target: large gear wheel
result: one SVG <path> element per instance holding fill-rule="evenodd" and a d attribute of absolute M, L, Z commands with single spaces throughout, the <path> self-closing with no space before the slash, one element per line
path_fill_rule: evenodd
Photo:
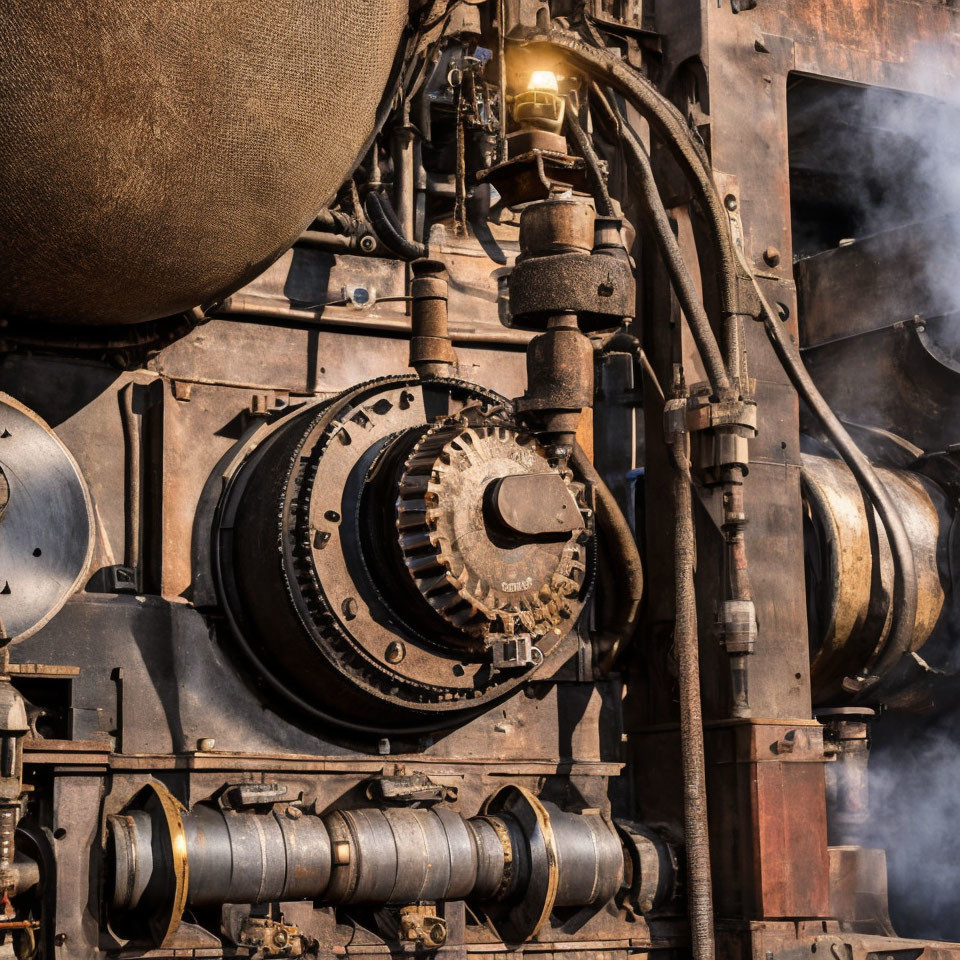
<path fill-rule="evenodd" d="M 455 380 L 396 377 L 365 384 L 266 426 L 234 473 L 220 510 L 218 548 L 220 585 L 236 645 L 253 666 L 253 674 L 304 713 L 357 730 L 404 730 L 397 711 L 408 718 L 407 729 L 421 730 L 451 722 L 456 714 L 484 707 L 510 692 L 549 662 L 558 666 L 576 650 L 578 639 L 573 628 L 586 600 L 591 529 L 580 486 L 553 466 L 537 442 L 510 424 L 510 402 L 477 386 Z M 513 481 L 548 484 L 559 510 L 575 517 L 559 533 L 503 529 L 487 506 L 498 485 Z M 532 499 L 516 492 L 500 499 L 509 507 Z M 418 513 L 413 492 L 419 482 L 425 495 Z M 469 533 L 478 523 L 485 533 Z"/>
<path fill-rule="evenodd" d="M 500 535 L 485 515 L 488 508 L 486 492 L 490 485 L 507 476 L 557 475 L 542 447 L 512 424 L 496 423 L 469 426 L 460 421 L 434 426 L 414 447 L 402 468 L 397 501 L 397 526 L 403 559 L 420 592 L 432 608 L 452 626 L 488 644 L 524 632 L 535 640 L 561 627 L 578 609 L 575 599 L 583 583 L 586 568 L 585 553 L 579 541 L 586 535 L 560 537 L 551 542 L 519 541 Z M 577 495 L 569 478 L 564 478 L 574 499 Z"/>

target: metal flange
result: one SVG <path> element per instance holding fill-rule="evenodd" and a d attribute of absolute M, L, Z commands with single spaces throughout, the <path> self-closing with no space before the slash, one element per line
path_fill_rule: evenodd
<path fill-rule="evenodd" d="M 506 945 L 521 944 L 533 939 L 548 920 L 555 904 L 559 887 L 559 851 L 549 812 L 537 797 L 526 788 L 518 785 L 506 785 L 488 798 L 483 807 L 484 816 L 510 817 L 520 825 L 525 839 L 526 869 L 516 869 L 516 860 L 522 855 L 520 851 L 513 850 L 514 867 L 511 886 L 501 903 L 486 906 L 485 910 Z M 513 895 L 521 895 L 518 902 Z"/>

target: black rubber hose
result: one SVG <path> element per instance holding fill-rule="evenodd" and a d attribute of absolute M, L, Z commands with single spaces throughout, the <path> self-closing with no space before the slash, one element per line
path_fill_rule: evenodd
<path fill-rule="evenodd" d="M 612 217 L 616 215 L 610 195 L 600 167 L 600 161 L 589 136 L 581 125 L 577 116 L 568 103 L 566 114 L 566 125 L 573 139 L 577 149 L 586 162 L 588 177 L 598 213 L 604 217 Z"/>
<path fill-rule="evenodd" d="M 387 219 L 395 232 L 406 242 L 410 244 L 412 248 L 420 251 L 418 259 L 427 256 L 427 246 L 412 239 L 408 239 L 405 231 L 396 213 L 391 200 L 386 191 L 381 191 L 378 196 L 380 204 Z"/>
<path fill-rule="evenodd" d="M 753 277 L 753 283 L 761 304 L 764 327 L 775 352 L 793 385 L 822 426 L 839 454 L 866 493 L 880 517 L 886 532 L 894 562 L 893 609 L 890 633 L 875 663 L 867 667 L 871 676 L 859 678 L 861 691 L 866 692 L 910 650 L 915 629 L 918 605 L 918 583 L 914 556 L 907 532 L 892 500 L 869 460 L 860 450 L 815 385 L 796 349 L 787 339 L 781 319 L 771 307 Z"/>
<path fill-rule="evenodd" d="M 735 315 L 739 313 L 737 274 L 737 263 L 727 215 L 712 179 L 707 160 L 694 140 L 685 120 L 673 104 L 631 66 L 608 51 L 588 44 L 575 35 L 558 31 L 531 38 L 528 44 L 545 43 L 563 51 L 572 65 L 621 93 L 649 123 L 668 148 L 695 189 L 705 213 L 716 255 L 722 305 L 726 314 Z M 739 363 L 729 355 L 726 360 L 731 369 L 739 370 Z"/>
<path fill-rule="evenodd" d="M 619 600 L 612 619 L 613 644 L 604 659 L 604 666 L 611 666 L 619 651 L 632 639 L 637 627 L 639 611 L 643 595 L 643 574 L 641 558 L 633 532 L 616 499 L 580 445 L 575 443 L 570 460 L 570 466 L 581 478 L 594 486 L 596 495 L 597 520 L 606 541 L 621 562 L 623 577 L 622 587 L 618 592 Z"/>
<path fill-rule="evenodd" d="M 598 123 L 612 133 L 616 128 L 626 149 L 627 162 L 638 182 L 645 210 L 653 229 L 654 235 L 673 287 L 689 325 L 704 365 L 713 393 L 722 399 L 729 399 L 733 392 L 729 376 L 714 332 L 700 299 L 699 293 L 688 271 L 659 194 L 649 157 L 639 140 L 630 128 L 620 120 L 601 91 L 594 89 L 594 100 Z"/>
<path fill-rule="evenodd" d="M 372 229 L 379 243 L 400 259 L 410 261 L 426 257 L 428 252 L 426 245 L 408 240 L 404 235 L 388 200 L 380 195 L 371 191 L 366 198 L 364 206 Z"/>
<path fill-rule="evenodd" d="M 716 270 L 723 315 L 723 339 L 726 364 L 734 376 L 740 377 L 743 365 L 742 326 L 738 266 L 727 213 L 719 197 L 705 153 L 693 136 L 686 122 L 675 106 L 635 69 L 605 49 L 586 43 L 578 36 L 557 30 L 531 39 L 530 43 L 543 42 L 563 50 L 574 66 L 602 81 L 618 91 L 648 120 L 652 129 L 665 143 L 694 189 L 705 215 L 716 260 Z"/>

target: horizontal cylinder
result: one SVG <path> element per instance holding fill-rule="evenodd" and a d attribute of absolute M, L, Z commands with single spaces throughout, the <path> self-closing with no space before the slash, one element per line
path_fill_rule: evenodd
<path fill-rule="evenodd" d="M 148 811 L 134 810 L 127 814 L 108 817 L 108 857 L 112 863 L 112 878 L 111 905 L 115 910 L 126 911 L 135 909 L 141 902 L 153 873 L 152 819 Z"/>
<path fill-rule="evenodd" d="M 894 562 L 884 525 L 867 503 L 855 477 L 843 461 L 805 454 L 801 457 L 803 493 L 806 518 L 805 543 L 809 596 L 808 621 L 813 656 L 811 674 L 815 703 L 831 702 L 842 696 L 843 678 L 869 673 L 889 637 L 894 618 L 892 609 Z M 944 584 L 951 583 L 949 564 L 952 510 L 942 491 L 931 480 L 914 472 L 877 467 L 877 473 L 902 520 L 913 552 L 918 584 L 918 602 L 909 651 L 924 651 L 924 660 L 936 661 L 925 649 L 943 613 L 951 614 L 953 609 L 945 604 Z M 951 645 L 953 630 L 946 631 Z"/>
<path fill-rule="evenodd" d="M 182 818 L 183 838 L 189 870 L 187 904 L 198 907 L 226 903 L 264 903 L 281 900 L 311 899 L 320 896 L 328 885 L 331 866 L 331 848 L 326 829 L 320 818 L 301 816 L 295 819 L 279 813 L 266 815 L 224 811 L 200 804 Z M 137 810 L 125 815 L 108 817 L 108 851 L 113 862 L 112 907 L 122 911 L 134 910 L 154 896 L 164 897 L 169 879 L 163 874 L 168 864 L 155 856 L 155 824 L 149 813 Z"/>
<path fill-rule="evenodd" d="M 444 804 L 428 808 L 376 807 L 332 811 L 321 818 L 293 806 L 278 806 L 268 813 L 224 810 L 204 803 L 179 813 L 171 796 L 166 803 L 108 816 L 108 878 L 113 881 L 109 897 L 112 910 L 149 916 L 174 903 L 202 908 L 227 903 L 254 904 L 296 900 L 315 900 L 330 904 L 407 904 L 456 900 L 499 905 L 505 909 L 524 901 L 531 889 L 557 890 L 556 906 L 583 906 L 609 901 L 619 888 L 623 874 L 623 855 L 618 837 L 598 813 L 569 814 L 550 804 L 544 804 L 542 822 L 534 823 L 513 811 L 467 819 Z M 556 862 L 537 855 L 541 849 L 556 849 Z"/>
<path fill-rule="evenodd" d="M 198 805 L 183 820 L 190 873 L 189 878 L 188 902 L 196 907 L 225 902 L 246 903 L 263 903 L 281 900 L 309 899 L 320 895 L 327 887 L 331 869 L 330 841 L 324 823 L 316 817 L 300 816 L 295 819 L 279 813 L 269 815 L 224 812 L 211 807 Z"/>
<path fill-rule="evenodd" d="M 325 899 L 333 903 L 381 902 L 386 903 L 407 903 L 465 898 L 475 889 L 478 873 L 478 839 L 472 824 L 449 809 L 368 808 L 333 812 L 324 819 L 334 847 L 343 851 L 340 862 L 335 863 Z"/>
<path fill-rule="evenodd" d="M 598 813 L 578 814 L 561 811 L 554 804 L 544 803 L 549 813 L 558 853 L 558 884 L 555 907 L 579 906 L 605 902 L 611 899 L 620 887 L 623 879 L 624 865 L 622 846 L 616 834 Z"/>

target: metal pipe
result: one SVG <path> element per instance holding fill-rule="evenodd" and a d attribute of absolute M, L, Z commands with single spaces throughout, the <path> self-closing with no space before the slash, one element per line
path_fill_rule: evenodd
<path fill-rule="evenodd" d="M 415 183 L 414 143 L 416 134 L 410 122 L 409 109 L 409 100 L 404 102 L 403 115 L 403 122 L 394 128 L 391 142 L 394 172 L 394 204 L 402 235 L 409 240 L 414 240 L 415 212 L 414 197 Z"/>
<path fill-rule="evenodd" d="M 795 348 L 787 339 L 781 318 L 772 310 L 751 272 L 751 279 L 761 305 L 763 324 L 774 351 L 794 387 L 817 418 L 836 449 L 867 494 L 883 523 L 893 555 L 894 569 L 893 623 L 887 639 L 874 663 L 868 667 L 870 673 L 846 680 L 847 693 L 867 693 L 909 651 L 916 621 L 919 593 L 917 572 L 913 553 L 905 526 L 888 492 L 868 459 L 859 449 L 815 385 Z"/>
<path fill-rule="evenodd" d="M 353 235 L 347 235 L 315 230 L 307 230 L 302 233 L 296 242 L 296 246 L 304 246 L 327 251 L 333 253 L 359 255 L 374 255 L 383 256 L 385 251 L 379 250 L 375 238 L 369 234 L 361 236 Z"/>
<path fill-rule="evenodd" d="M 134 410 L 133 401 L 136 385 L 130 382 L 120 391 L 121 413 L 126 452 L 125 522 L 124 533 L 124 565 L 134 571 L 137 590 L 140 590 L 141 488 L 142 475 L 141 462 L 141 433 L 139 419 Z"/>
<path fill-rule="evenodd" d="M 372 228 L 378 241 L 400 259 L 413 260 L 427 256 L 427 246 L 412 241 L 404 234 L 388 199 L 385 196 L 372 192 L 367 195 L 365 207 Z"/>
<path fill-rule="evenodd" d="M 507 160 L 508 153 L 507 144 L 507 127 L 508 123 L 507 104 L 507 77 L 505 57 L 506 25 L 506 0 L 498 0 L 497 9 L 498 74 L 499 114 L 499 126 L 497 132 L 497 162 L 501 163 Z"/>
<path fill-rule="evenodd" d="M 728 371 L 737 377 L 742 365 L 739 322 L 731 323 L 742 314 L 739 298 L 738 266 L 727 213 L 716 189 L 702 148 L 694 141 L 685 120 L 675 106 L 648 80 L 627 63 L 605 49 L 592 46 L 573 34 L 554 30 L 532 39 L 528 43 L 545 43 L 564 52 L 572 65 L 620 92 L 650 124 L 655 133 L 660 136 L 693 187 L 701 203 L 714 248 L 724 321 L 725 358 Z"/>
<path fill-rule="evenodd" d="M 409 336 L 411 329 L 409 319 L 400 317 L 393 319 L 384 317 L 356 316 L 337 316 L 322 307 L 311 309 L 296 308 L 277 304 L 249 294 L 240 293 L 227 298 L 218 306 L 214 315 L 220 317 L 276 319 L 287 322 L 296 321 L 306 322 L 312 325 L 338 329 L 345 328 L 360 332 L 373 331 Z M 524 347 L 533 337 L 531 332 L 491 326 L 489 330 L 475 328 L 464 330 L 453 329 L 451 337 L 455 343 L 476 343 Z"/>
<path fill-rule="evenodd" d="M 601 90 L 594 84 L 595 99 L 599 107 L 598 116 L 612 132 L 615 128 L 627 148 L 628 161 L 640 182 L 642 196 L 665 265 L 706 369 L 712 392 L 721 400 L 736 400 L 736 393 L 731 382 L 742 373 L 724 360 L 697 290 L 687 269 L 660 197 L 649 156 L 634 133 L 609 103 Z M 721 506 L 723 514 L 721 526 L 724 539 L 725 588 L 720 613 L 724 641 L 730 661 L 733 717 L 745 717 L 750 715 L 747 657 L 753 653 L 756 636 L 756 617 L 749 577 L 745 535 L 746 517 L 743 498 L 744 466 L 732 464 L 723 469 Z M 734 350 L 734 354 L 742 364 L 742 355 Z"/>
<path fill-rule="evenodd" d="M 588 175 L 597 210 L 602 217 L 614 217 L 616 213 L 613 206 L 608 189 L 601 170 L 599 158 L 588 135 L 581 125 L 569 97 L 565 114 L 565 122 L 577 148 L 586 162 Z"/>
<path fill-rule="evenodd" d="M 640 193 L 663 261 L 703 362 L 713 393 L 720 398 L 729 398 L 732 394 L 732 387 L 716 337 L 700 300 L 699 293 L 688 271 L 659 194 L 649 157 L 636 136 L 615 112 L 600 89 L 594 84 L 595 100 L 599 107 L 598 117 L 610 130 L 617 129 L 627 151 L 627 160 L 639 183 Z"/>
<path fill-rule="evenodd" d="M 622 577 L 620 588 L 620 597 L 613 620 L 614 639 L 601 667 L 608 669 L 612 666 L 619 652 L 632 637 L 636 629 L 644 583 L 642 563 L 635 537 L 615 498 L 580 445 L 574 444 L 570 464 L 575 473 L 594 486 L 596 493 L 597 518 L 606 542 L 612 547 L 620 560 Z"/>
<path fill-rule="evenodd" d="M 376 806 L 331 811 L 321 818 L 294 805 L 277 805 L 267 813 L 227 810 L 203 803 L 183 812 L 164 787 L 150 786 L 124 812 L 107 816 L 107 875 L 113 911 L 150 916 L 174 903 L 174 908 L 215 906 L 224 903 L 260 904 L 283 900 L 315 900 L 330 904 L 407 904 L 469 899 L 473 902 L 515 904 L 525 899 L 530 888 L 551 891 L 547 905 L 580 906 L 609 901 L 621 886 L 625 858 L 615 830 L 597 813 L 569 813 L 531 798 L 529 808 L 543 811 L 539 820 L 511 806 L 468 819 L 445 804 L 425 808 Z M 541 848 L 554 850 L 555 860 L 537 855 Z M 179 851 L 179 860 L 168 855 L 171 849 Z"/>
<path fill-rule="evenodd" d="M 674 501 L 675 617 L 674 639 L 678 663 L 680 702 L 680 720 L 683 791 L 684 840 L 687 864 L 687 889 L 692 951 L 695 960 L 714 960 L 715 950 L 711 862 L 709 840 L 700 677 L 697 611 L 694 580 L 695 548 L 688 436 L 684 427 L 686 400 L 682 397 L 667 402 L 668 439 L 674 461 L 673 497 Z"/>
<path fill-rule="evenodd" d="M 411 300 L 411 333 L 409 355 L 409 365 L 414 368 L 421 379 L 448 376 L 456 369 L 457 355 L 453 348 L 448 328 L 448 286 L 445 276 L 445 268 L 443 262 L 430 260 L 419 260 L 412 263 Z"/>

